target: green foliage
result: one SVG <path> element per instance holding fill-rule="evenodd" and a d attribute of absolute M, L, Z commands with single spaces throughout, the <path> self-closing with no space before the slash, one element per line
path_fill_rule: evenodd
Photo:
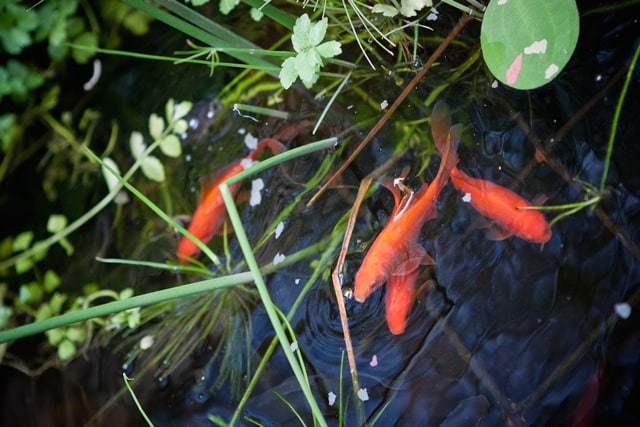
<path fill-rule="evenodd" d="M 481 37 L 482 52 L 487 65 L 494 76 L 506 85 L 519 89 L 531 89 L 542 86 L 554 79 L 569 61 L 577 44 L 579 29 L 579 14 L 574 0 L 552 0 L 532 2 L 520 1 L 500 1 L 494 0 L 489 3 L 482 22 Z"/>
<path fill-rule="evenodd" d="M 158 146 L 165 156 L 175 158 L 181 155 L 181 144 L 178 136 L 187 131 L 188 125 L 184 118 L 192 108 L 192 102 L 186 101 L 175 104 L 173 99 L 169 99 L 166 104 L 165 113 L 166 120 L 154 113 L 149 117 L 149 133 L 153 139 L 152 147 Z M 157 182 L 164 182 L 166 177 L 164 166 L 159 158 L 149 153 L 154 150 L 145 144 L 143 135 L 139 132 L 135 131 L 131 134 L 129 143 L 131 152 L 134 158 L 140 165 L 142 171 L 147 178 Z M 108 169 L 103 166 L 102 170 L 109 189 L 113 189 L 118 185 L 118 181 Z M 113 167 L 114 171 L 120 173 L 117 164 L 110 158 L 105 158 L 104 161 L 108 167 Z"/>
<path fill-rule="evenodd" d="M 298 53 L 294 58 L 288 58 L 284 61 L 279 75 L 282 86 L 287 89 L 293 84 L 298 77 L 307 88 L 311 88 L 318 78 L 320 68 L 323 64 L 324 59 L 335 57 L 341 53 L 340 43 L 333 41 L 321 42 L 325 37 L 328 25 L 328 21 L 326 17 L 315 23 L 311 23 L 309 16 L 304 14 L 296 20 L 291 38 L 294 50 Z"/>

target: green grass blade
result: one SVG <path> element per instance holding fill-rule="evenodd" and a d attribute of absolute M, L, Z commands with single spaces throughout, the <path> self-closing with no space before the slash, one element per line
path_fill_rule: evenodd
<path fill-rule="evenodd" d="M 638 45 L 636 49 L 628 70 L 616 107 L 612 123 L 604 165 L 604 169 L 602 175 L 599 190 L 603 193 L 605 186 L 612 155 L 615 138 L 619 120 L 622 108 L 626 95 L 629 86 L 634 73 L 635 68 L 640 52 L 640 45 Z"/>
<path fill-rule="evenodd" d="M 147 306 L 175 299 L 183 298 L 222 288 L 243 284 L 251 283 L 255 274 L 250 272 L 244 272 L 218 278 L 214 278 L 176 287 L 153 292 L 88 308 L 84 310 L 71 312 L 44 320 L 4 331 L 0 331 L 0 343 L 9 341 L 40 333 L 47 330 L 78 322 L 86 321 L 93 318 L 102 317 L 134 308 Z"/>
<path fill-rule="evenodd" d="M 251 53 L 251 49 L 261 49 L 260 47 L 238 36 L 231 31 L 211 21 L 185 6 L 177 2 L 169 0 L 158 0 L 159 4 L 185 15 L 204 26 L 204 20 L 208 21 L 207 30 L 201 28 L 193 23 L 187 22 L 186 18 L 179 18 L 168 13 L 155 6 L 140 0 L 125 0 L 125 3 L 146 13 L 185 34 L 210 46 L 220 48 L 246 48 L 247 52 L 232 52 L 228 54 L 253 67 L 258 67 L 266 70 L 278 66 L 262 58 Z M 279 76 L 277 71 L 264 71 L 275 77 Z"/>

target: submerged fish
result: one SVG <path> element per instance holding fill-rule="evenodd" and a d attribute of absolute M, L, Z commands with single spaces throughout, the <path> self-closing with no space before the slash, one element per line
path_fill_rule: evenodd
<path fill-rule="evenodd" d="M 550 240 L 552 233 L 550 227 L 543 214 L 537 210 L 527 209 L 533 206 L 530 202 L 512 191 L 495 183 L 485 180 L 471 177 L 456 168 L 451 171 L 451 179 L 455 188 L 467 194 L 470 198 L 469 202 L 473 208 L 485 217 L 493 222 L 503 231 L 503 238 L 514 235 L 531 242 L 544 243 Z"/>
<path fill-rule="evenodd" d="M 489 181 L 471 177 L 454 166 L 451 171 L 451 180 L 455 188 L 467 194 L 468 200 L 472 207 L 482 215 L 496 224 L 502 232 L 502 239 L 514 235 L 529 241 L 537 243 L 545 243 L 552 237 L 551 229 L 543 214 L 536 210 L 528 209 L 534 206 L 528 201 L 511 190 Z M 444 142 L 451 125 L 447 108 L 434 108 L 431 120 L 432 129 L 436 146 L 442 154 L 447 148 Z"/>
<path fill-rule="evenodd" d="M 268 147 L 275 155 L 287 149 L 277 140 L 272 138 L 265 138 L 258 143 L 257 147 L 244 158 L 236 161 L 203 183 L 201 198 L 188 228 L 189 232 L 206 244 L 221 230 L 226 217 L 226 208 L 219 187 L 223 182 L 243 171 L 247 165 L 262 153 Z M 177 250 L 178 260 L 182 263 L 186 263 L 188 259 L 196 257 L 201 251 L 188 237 L 183 236 L 179 243 Z M 240 187 L 240 183 L 229 184 L 229 190 L 234 197 Z"/>
<path fill-rule="evenodd" d="M 377 237 L 369 249 L 356 275 L 354 285 L 354 296 L 357 301 L 363 302 L 393 275 L 403 275 L 410 274 L 422 264 L 433 262 L 422 246 L 417 241 L 424 223 L 436 216 L 436 201 L 441 191 L 449 179 L 450 173 L 458 162 L 457 149 L 459 134 L 462 128 L 458 126 L 454 126 L 441 145 L 442 155 L 440 166 L 435 179 L 428 185 L 423 186 L 416 194 L 410 194 L 400 200 L 398 189 L 393 187 L 389 188 L 394 195 L 396 203 L 390 220 Z"/>

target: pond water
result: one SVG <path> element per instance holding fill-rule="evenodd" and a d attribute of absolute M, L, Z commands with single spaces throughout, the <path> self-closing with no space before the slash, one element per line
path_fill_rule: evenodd
<path fill-rule="evenodd" d="M 419 281 L 433 283 L 419 291 L 404 334 L 390 334 L 385 319 L 385 286 L 362 303 L 345 298 L 362 394 L 358 398 L 352 391 L 341 322 L 330 279 L 321 273 L 302 300 L 290 320 L 313 392 L 330 425 L 429 425 L 535 426 L 640 425 L 640 412 L 634 403 L 640 396 L 640 317 L 637 310 L 640 293 L 640 156 L 638 146 L 640 89 L 636 70 L 623 109 L 607 183 L 609 192 L 595 210 L 584 209 L 553 225 L 553 237 L 542 245 L 514 237 L 498 241 L 489 239 L 485 223 L 452 185 L 446 185 L 438 200 L 436 218 L 426 223 L 418 240 L 435 260 L 435 265 L 421 267 Z M 531 201 L 544 195 L 546 205 L 560 205 L 585 199 L 580 182 L 599 185 L 612 115 L 620 92 L 621 78 L 584 113 L 580 110 L 606 87 L 628 63 L 639 40 L 637 17 L 627 11 L 583 19 L 578 51 L 565 71 L 552 84 L 531 92 L 519 92 L 500 86 L 481 95 L 470 94 L 468 84 L 456 84 L 442 94 L 456 121 L 468 125 L 459 150 L 460 170 L 513 189 Z M 139 425 L 143 422 L 126 395 L 108 406 L 104 404 L 119 391 L 123 363 L 131 376 L 142 375 L 137 395 L 156 425 L 210 425 L 209 414 L 228 421 L 239 403 L 229 380 L 219 381 L 223 357 L 214 350 L 224 335 L 217 329 L 166 376 L 161 362 L 143 372 L 141 360 L 126 361 L 126 350 L 115 345 L 94 350 L 61 373 L 51 372 L 30 381 L 3 366 L 4 425 L 24 425 L 38 416 L 6 410 L 16 401 L 30 402 L 50 416 L 36 425 L 76 425 L 91 421 L 92 425 Z M 290 255 L 323 241 L 313 257 L 302 259 L 266 277 L 271 296 L 283 313 L 288 313 L 315 269 L 309 262 L 327 250 L 331 255 L 322 273 L 332 270 L 342 237 L 331 233 L 353 204 L 359 181 L 393 154 L 392 124 L 386 127 L 343 175 L 341 182 L 310 207 L 304 205 L 314 192 L 307 193 L 286 218 L 281 236 L 270 235 L 255 255 L 262 266 L 279 254 Z M 223 118 L 192 131 L 184 147 L 190 156 L 176 173 L 175 191 L 194 203 L 176 208 L 188 214 L 196 200 L 198 178 L 221 165 L 246 153 L 239 128 L 264 138 L 286 125 L 279 122 L 254 124 L 219 108 L 211 88 L 189 91 L 199 108 L 191 117 L 206 122 L 208 107 Z M 312 423 L 311 411 L 281 349 L 276 347 L 244 408 L 238 425 L 286 426 Z M 242 209 L 243 224 L 254 243 L 311 178 L 333 151 L 297 159 L 260 175 L 265 184 L 260 206 Z M 237 360 L 235 380 L 243 390 L 274 336 L 267 314 L 253 294 L 250 312 L 228 317 L 239 339 L 248 331 L 248 342 L 221 350 Z M 387 190 L 379 186 L 361 207 L 348 255 L 343 286 L 348 291 L 369 243 L 388 220 L 393 202 Z M 351 110 L 339 106 L 316 137 L 303 132 L 287 143 L 292 146 L 340 133 L 360 118 Z M 385 175 L 398 176 L 405 165 L 412 166 L 409 183 L 416 188 L 434 178 L 440 161 L 436 159 L 417 175 L 423 160 L 411 149 Z M 130 273 L 140 290 L 176 285 L 188 278 L 165 273 L 141 277 L 147 270 Z M 317 114 L 319 106 L 302 94 L 285 99 L 281 108 Z M 138 254 L 165 260 L 173 255 L 175 239 L 167 238 L 158 247 L 144 249 Z M 548 162 L 537 162 L 533 139 L 548 146 Z M 406 106 L 398 113 L 405 117 L 425 116 L 431 110 Z M 350 131 L 346 153 L 366 135 L 366 130 Z M 228 260 L 242 260 L 242 254 L 232 234 Z M 125 74 L 130 86 L 118 81 L 118 87 L 131 87 L 142 77 Z M 416 91 L 425 98 L 431 83 L 425 82 Z M 65 404 L 55 397 L 61 381 Z M 149 111 L 161 111 L 162 97 Z M 387 89 L 390 101 L 398 88 Z M 174 311 L 189 315 L 188 306 Z"/>

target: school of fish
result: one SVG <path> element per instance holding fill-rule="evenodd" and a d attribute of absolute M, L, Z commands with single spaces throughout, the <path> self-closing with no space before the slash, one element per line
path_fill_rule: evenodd
<path fill-rule="evenodd" d="M 395 336 L 404 332 L 419 289 L 418 284 L 420 265 L 435 263 L 417 241 L 424 223 L 436 217 L 436 202 L 441 191 L 450 179 L 456 189 L 465 193 L 465 198 L 473 208 L 500 230 L 502 239 L 512 235 L 536 243 L 546 243 L 551 237 L 550 225 L 539 211 L 530 209 L 533 205 L 513 191 L 489 181 L 471 177 L 457 168 L 458 159 L 457 148 L 463 128 L 460 124 L 451 126 L 448 109 L 444 103 L 439 102 L 434 107 L 431 118 L 431 127 L 435 144 L 441 155 L 441 162 L 435 179 L 416 193 L 410 191 L 401 198 L 399 188 L 384 181 L 380 182 L 394 195 L 394 206 L 389 221 L 370 246 L 355 277 L 354 286 L 354 297 L 359 302 L 363 302 L 386 282 L 385 311 L 388 328 Z"/>

